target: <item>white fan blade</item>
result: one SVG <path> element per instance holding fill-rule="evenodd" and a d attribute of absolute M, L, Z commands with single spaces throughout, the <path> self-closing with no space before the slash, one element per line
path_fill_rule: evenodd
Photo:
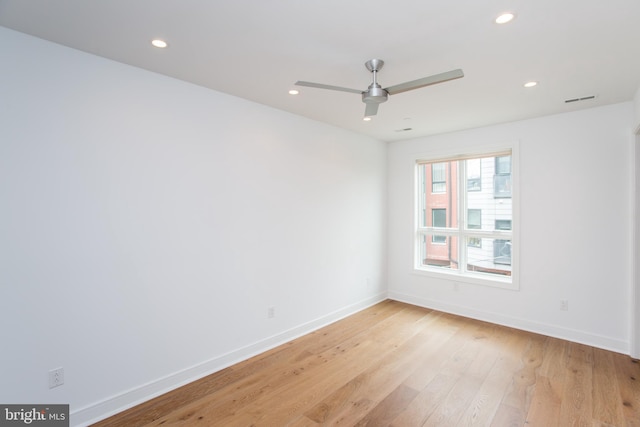
<path fill-rule="evenodd" d="M 362 91 L 354 89 L 346 88 L 342 87 L 323 84 L 309 82 L 303 81 L 297 81 L 294 85 L 302 86 L 318 88 L 322 89 L 326 89 L 351 93 L 362 94 Z"/>
<path fill-rule="evenodd" d="M 464 76 L 462 69 L 457 69 L 451 71 L 423 78 L 408 82 L 385 88 L 386 91 L 391 95 L 408 91 L 424 87 L 426 86 L 440 83 L 460 78 Z"/>

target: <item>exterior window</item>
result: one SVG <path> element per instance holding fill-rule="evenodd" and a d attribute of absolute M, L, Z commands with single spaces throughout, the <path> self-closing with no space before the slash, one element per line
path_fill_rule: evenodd
<path fill-rule="evenodd" d="M 495 222 L 495 229 L 498 230 L 511 230 L 511 221 L 510 219 L 506 220 L 502 219 L 496 219 Z"/>
<path fill-rule="evenodd" d="M 495 157 L 495 173 L 498 175 L 511 175 L 511 156 L 502 156 L 500 157 Z"/>
<path fill-rule="evenodd" d="M 481 217 L 482 209 L 467 209 L 467 229 L 481 229 Z M 468 245 L 475 248 L 482 248 L 482 239 L 477 237 L 468 237 Z"/>
<path fill-rule="evenodd" d="M 495 157 L 494 191 L 494 198 L 511 198 L 511 156 L 502 156 L 500 157 Z"/>
<path fill-rule="evenodd" d="M 511 265 L 511 242 L 507 240 L 497 239 L 494 242 L 494 263 L 497 264 Z"/>
<path fill-rule="evenodd" d="M 470 159 L 466 161 L 467 165 L 467 191 L 481 191 L 481 159 Z"/>
<path fill-rule="evenodd" d="M 499 282 L 501 287 L 512 282 L 512 247 L 513 237 L 512 188 L 511 184 L 512 166 L 511 151 L 506 151 L 497 155 L 472 157 L 461 160 L 459 156 L 449 161 L 430 162 L 425 160 L 417 162 L 417 200 L 416 213 L 418 217 L 416 232 L 415 269 L 433 273 L 457 274 L 472 282 Z M 481 182 L 490 182 L 493 178 L 494 186 L 482 187 Z"/>
<path fill-rule="evenodd" d="M 481 229 L 481 219 L 482 209 L 468 209 L 467 220 L 467 227 L 470 229 Z"/>
<path fill-rule="evenodd" d="M 446 209 L 432 209 L 432 225 L 434 228 L 437 227 L 446 228 Z M 434 235 L 433 234 L 432 239 L 432 243 L 446 243 L 446 236 Z"/>
<path fill-rule="evenodd" d="M 499 264 L 507 265 L 511 265 L 511 241 L 507 240 L 500 239 L 496 239 L 494 242 L 494 263 Z M 511 220 L 499 219 L 495 219 L 495 230 L 511 230 Z"/>
<path fill-rule="evenodd" d="M 431 165 L 432 183 L 432 193 L 442 193 L 446 192 L 446 163 L 435 163 Z"/>

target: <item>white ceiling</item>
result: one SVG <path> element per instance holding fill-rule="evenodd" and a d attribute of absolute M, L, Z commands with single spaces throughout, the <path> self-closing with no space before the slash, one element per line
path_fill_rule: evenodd
<path fill-rule="evenodd" d="M 0 25 L 61 44 L 371 136 L 388 142 L 632 100 L 640 84 L 640 0 L 365 0 L 25 0 L 0 0 Z M 363 63 L 372 58 L 383 59 L 386 63 L 377 80 L 385 87 L 458 68 L 464 69 L 464 78 L 388 97 L 372 122 L 363 122 L 364 105 L 357 94 L 302 87 L 298 96 L 287 94 L 297 79 L 365 90 L 372 80 Z M 502 26 L 494 23 L 495 17 L 505 11 L 515 12 L 516 20 Z M 149 45 L 152 38 L 164 38 L 170 46 L 162 51 Z M 564 100 L 596 95 L 596 99 L 567 104 Z M 525 89 L 522 84 L 530 80 L 540 81 L 536 88 Z"/>

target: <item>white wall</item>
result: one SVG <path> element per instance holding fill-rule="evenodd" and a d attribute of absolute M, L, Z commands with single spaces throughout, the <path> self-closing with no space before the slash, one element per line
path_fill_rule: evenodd
<path fill-rule="evenodd" d="M 636 126 L 637 131 L 632 152 L 633 172 L 631 200 L 634 202 L 633 213 L 632 235 L 634 236 L 633 241 L 632 250 L 630 258 L 632 279 L 631 288 L 631 296 L 630 300 L 631 306 L 630 332 L 631 336 L 630 349 L 630 356 L 636 359 L 640 359 L 640 268 L 639 264 L 640 256 L 640 197 L 638 194 L 640 190 L 640 128 Z"/>
<path fill-rule="evenodd" d="M 633 229 L 634 239 L 631 256 L 632 270 L 631 308 L 632 312 L 631 322 L 631 343 L 630 356 L 640 360 L 640 262 L 640 186 L 640 87 L 636 92 L 634 99 L 634 106 L 635 118 L 634 123 L 635 139 L 632 158 L 633 166 L 632 166 L 634 178 L 632 182 L 634 185 L 631 192 L 631 199 L 634 203 L 633 218 Z"/>
<path fill-rule="evenodd" d="M 56 45 L 0 27 L 0 49 L 3 64 L 0 82 L 0 272 L 1 370 L 0 403 L 70 403 L 73 424 L 82 424 L 220 368 L 385 298 L 385 235 L 386 145 L 381 142 L 253 103 Z M 49 390 L 46 372 L 59 366 L 65 368 L 65 385 Z M 275 307 L 275 319 L 266 318 L 269 306 Z"/>
<path fill-rule="evenodd" d="M 633 102 L 634 102 L 634 106 L 635 126 L 636 124 L 635 130 L 639 130 L 640 122 L 640 89 L 639 87 L 636 91 Z"/>
<path fill-rule="evenodd" d="M 422 305 L 627 353 L 630 339 L 630 230 L 632 206 L 629 198 L 631 182 L 631 163 L 633 103 L 621 104 L 390 144 L 388 154 L 389 193 L 388 216 L 388 280 L 390 297 Z M 520 154 L 520 289 L 516 291 L 460 283 L 457 291 L 452 282 L 415 275 L 412 270 L 413 230 L 413 161 L 418 153 L 455 149 L 464 152 L 476 147 L 502 143 L 519 140 Z M 560 299 L 569 299 L 569 311 L 560 311 Z"/>

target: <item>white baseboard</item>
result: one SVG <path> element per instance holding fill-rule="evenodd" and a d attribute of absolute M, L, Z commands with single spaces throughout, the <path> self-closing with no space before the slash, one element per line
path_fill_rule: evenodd
<path fill-rule="evenodd" d="M 388 297 L 390 299 L 461 316 L 535 333 L 591 346 L 624 354 L 629 354 L 629 343 L 624 341 L 586 332 L 523 319 L 492 312 L 488 312 L 435 300 L 418 297 L 390 291 Z"/>
<path fill-rule="evenodd" d="M 217 356 L 207 361 L 175 373 L 74 411 L 70 413 L 70 425 L 75 426 L 86 426 L 104 419 L 194 381 L 273 348 L 323 327 L 387 299 L 387 294 L 383 293 L 350 305 L 321 317 L 288 330 L 225 354 Z"/>

